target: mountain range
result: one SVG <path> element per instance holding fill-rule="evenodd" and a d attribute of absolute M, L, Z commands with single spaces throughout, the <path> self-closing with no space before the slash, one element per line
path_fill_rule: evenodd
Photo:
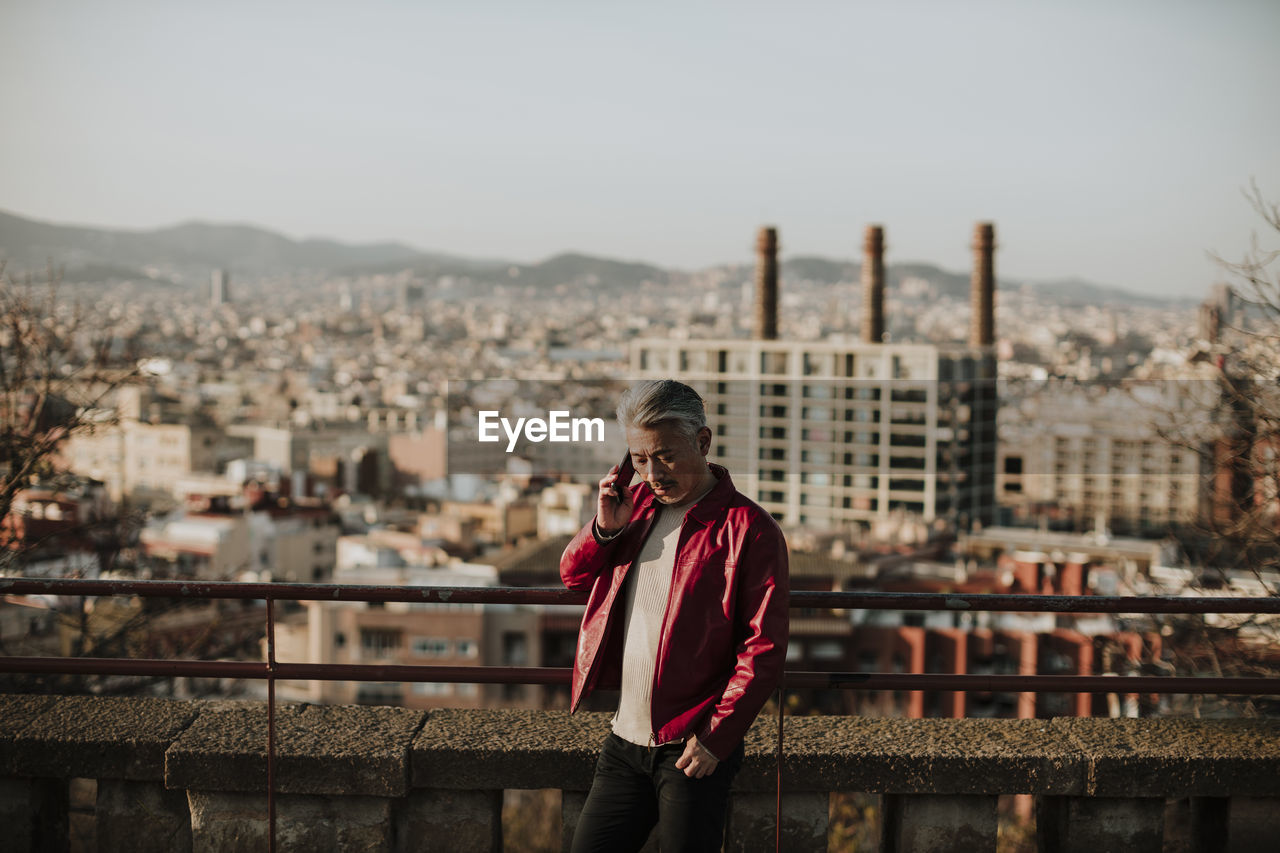
<path fill-rule="evenodd" d="M 0 211 L 0 258 L 8 274 L 39 273 L 51 263 L 61 269 L 63 280 L 91 282 L 116 279 L 167 278 L 170 270 L 228 269 L 236 276 L 311 270 L 343 274 L 388 273 L 409 269 L 424 277 L 451 275 L 489 283 L 516 282 L 542 289 L 569 282 L 597 284 L 605 288 L 632 288 L 648 282 L 670 283 L 686 274 L 644 263 L 622 261 L 574 253 L 563 253 L 537 263 L 526 264 L 425 252 L 403 243 L 348 244 L 326 239 L 296 240 L 257 226 L 194 221 L 155 230 L 110 229 L 45 223 Z M 1175 301 L 1075 279 L 1046 282 L 1013 282 L 1001 276 L 1002 288 L 1026 283 L 1060 304 L 1099 304 L 1164 305 Z M 860 262 L 807 256 L 782 259 L 782 277 L 824 283 L 858 281 L 861 267 Z M 961 298 L 969 289 L 969 274 L 950 272 L 926 263 L 888 264 L 886 274 L 890 288 L 907 278 L 925 278 L 942 292 Z M 742 270 L 741 264 L 727 264 L 722 268 Z"/>

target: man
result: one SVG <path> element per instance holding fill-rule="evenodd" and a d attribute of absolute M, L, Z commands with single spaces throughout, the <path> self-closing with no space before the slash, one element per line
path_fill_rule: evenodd
<path fill-rule="evenodd" d="M 640 484 L 620 483 L 616 494 L 617 465 L 599 482 L 597 516 L 567 545 L 559 569 L 567 588 L 591 590 L 579 638 L 572 683 L 572 711 L 596 688 L 621 688 L 620 699 L 574 836 L 573 852 L 639 850 L 656 824 L 662 852 L 720 850 L 731 782 L 743 759 L 743 736 L 781 677 L 788 635 L 788 556 L 782 533 L 770 515 L 735 489 L 726 469 L 706 462 L 712 436 L 700 395 L 683 383 L 666 380 L 639 383 L 623 394 L 616 410 Z"/>

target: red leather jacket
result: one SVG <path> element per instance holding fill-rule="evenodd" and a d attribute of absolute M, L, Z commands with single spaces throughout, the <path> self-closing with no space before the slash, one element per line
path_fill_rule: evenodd
<path fill-rule="evenodd" d="M 655 745 L 694 735 L 714 755 L 723 759 L 734 749 L 781 678 L 788 636 L 788 554 L 781 530 L 769 514 L 736 490 L 725 468 L 711 464 L 719 482 L 687 512 L 679 536 L 676 561 L 657 654 L 651 710 Z M 616 688 L 620 685 L 625 601 L 623 583 L 651 528 L 656 512 L 655 499 L 643 482 L 632 488 L 635 505 L 629 524 L 618 536 L 605 542 L 596 537 L 592 520 L 568 545 L 559 563 L 562 580 L 569 589 L 591 589 L 575 656 L 571 711 L 595 688 Z"/>

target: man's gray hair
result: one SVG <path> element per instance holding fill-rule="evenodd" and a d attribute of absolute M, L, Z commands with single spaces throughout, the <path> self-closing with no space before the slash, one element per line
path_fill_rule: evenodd
<path fill-rule="evenodd" d="M 624 430 L 630 427 L 645 429 L 652 428 L 662 423 L 673 423 L 692 442 L 696 442 L 699 431 L 707 426 L 704 401 L 696 391 L 689 386 L 674 380 L 644 380 L 633 385 L 622 394 L 616 409 L 617 421 Z"/>

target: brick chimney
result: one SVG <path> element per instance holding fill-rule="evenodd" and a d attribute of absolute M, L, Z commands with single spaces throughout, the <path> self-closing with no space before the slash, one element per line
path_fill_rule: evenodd
<path fill-rule="evenodd" d="M 755 338 L 762 340 L 777 340 L 778 280 L 777 250 L 778 252 L 777 229 L 773 227 L 761 227 L 758 233 L 756 246 L 757 252 L 756 284 L 755 291 Z"/>
<path fill-rule="evenodd" d="M 862 341 L 866 343 L 882 343 L 885 331 L 884 322 L 884 250 L 883 227 L 878 225 L 871 225 L 866 227 L 864 235 L 864 257 L 861 275 L 863 303 L 862 322 Z"/>
<path fill-rule="evenodd" d="M 994 344 L 994 301 L 995 291 L 994 268 L 994 250 L 995 246 L 994 227 L 993 223 L 978 223 L 975 227 L 972 247 L 974 263 L 971 281 L 971 315 L 970 346 L 990 346 Z"/>

